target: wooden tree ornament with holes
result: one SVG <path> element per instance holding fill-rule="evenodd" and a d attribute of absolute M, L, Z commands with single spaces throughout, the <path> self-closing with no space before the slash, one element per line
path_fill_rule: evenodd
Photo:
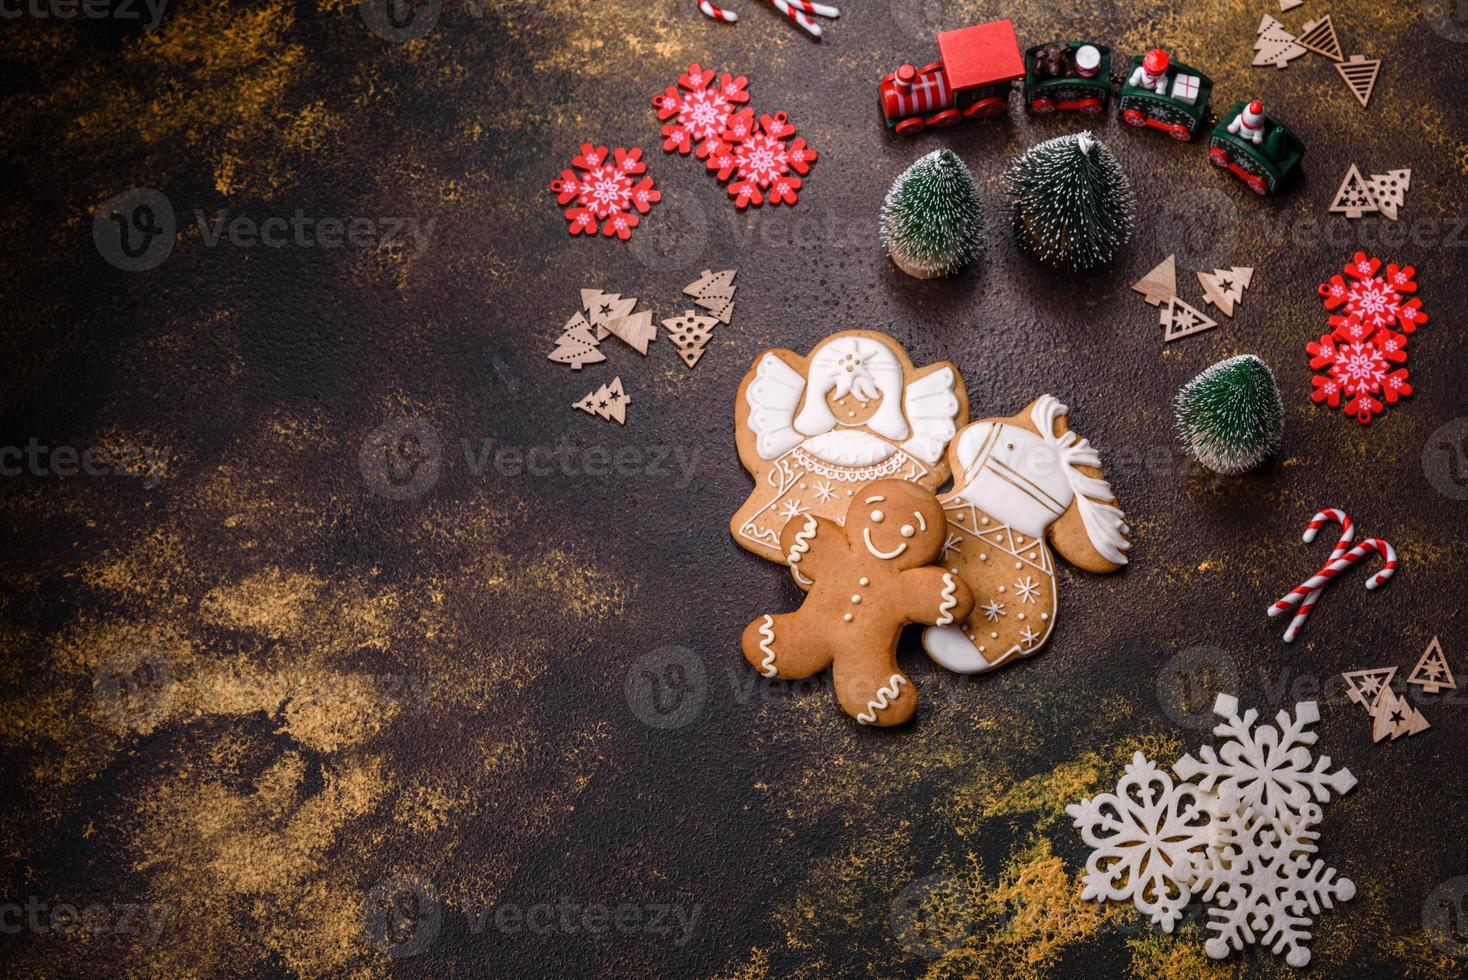
<path fill-rule="evenodd" d="M 1197 276 L 1204 291 L 1205 303 L 1216 307 L 1226 316 L 1232 316 L 1234 306 L 1241 301 L 1244 291 L 1250 286 L 1253 269 L 1248 267 L 1233 267 L 1229 270 L 1214 269 L 1212 273 L 1197 272 Z"/>
<path fill-rule="evenodd" d="M 605 361 L 605 356 L 598 348 L 598 342 L 594 334 L 592 326 L 582 313 L 577 312 L 567 323 L 564 331 L 556 342 L 556 347 L 547 357 L 551 361 L 570 365 L 573 370 L 579 370 L 587 364 Z"/>
<path fill-rule="evenodd" d="M 712 313 L 722 324 L 728 324 L 732 315 L 735 289 L 733 282 L 737 272 L 731 268 L 716 273 L 705 269 L 698 279 L 684 288 L 683 292 L 693 297 L 696 304 Z"/>
<path fill-rule="evenodd" d="M 1457 690 L 1456 683 L 1438 638 L 1434 636 L 1408 678 L 1407 683 L 1421 686 L 1424 694 L 1436 694 L 1442 690 Z"/>
<path fill-rule="evenodd" d="M 1337 62 L 1343 61 L 1343 53 L 1329 14 L 1327 13 L 1320 19 L 1306 24 L 1303 31 L 1295 40 L 1300 46 Z"/>
<path fill-rule="evenodd" d="M 1217 326 L 1216 322 L 1182 300 L 1174 296 L 1161 308 L 1159 322 L 1166 327 L 1164 341 L 1169 342 L 1202 332 Z"/>
<path fill-rule="evenodd" d="M 1303 4 L 1304 0 L 1279 0 L 1279 8 L 1281 12 L 1286 12 Z"/>
<path fill-rule="evenodd" d="M 1380 213 L 1389 220 L 1397 220 L 1398 210 L 1405 202 L 1405 194 L 1410 185 L 1411 169 L 1395 169 L 1383 174 L 1373 174 L 1369 182 L 1371 193 Z"/>
<path fill-rule="evenodd" d="M 572 407 L 607 420 L 614 420 L 621 424 L 625 424 L 626 409 L 631 400 L 624 392 L 620 376 L 601 386 L 594 392 L 588 394 Z"/>
<path fill-rule="evenodd" d="M 691 368 L 700 360 L 718 322 L 715 317 L 698 315 L 694 310 L 686 310 L 682 316 L 662 320 L 662 325 L 687 366 Z"/>
<path fill-rule="evenodd" d="M 1352 164 L 1347 172 L 1330 208 L 1329 212 L 1345 214 L 1348 219 L 1356 219 L 1367 213 L 1374 213 L 1380 210 L 1369 184 L 1361 175 L 1357 165 Z"/>
<path fill-rule="evenodd" d="M 1352 55 L 1349 61 L 1342 62 L 1337 59 L 1336 69 L 1363 108 L 1367 108 L 1375 84 L 1380 71 L 1381 63 L 1380 59 L 1367 60 L 1363 55 Z"/>
<path fill-rule="evenodd" d="M 1176 294 L 1175 255 L 1170 255 L 1131 286 L 1132 290 L 1142 294 L 1149 305 L 1159 306 L 1168 303 Z"/>
<path fill-rule="evenodd" d="M 1254 47 L 1256 54 L 1251 65 L 1259 67 L 1272 65 L 1279 69 L 1286 68 L 1289 62 L 1305 54 L 1307 49 L 1298 44 L 1294 35 L 1287 31 L 1282 23 L 1266 13 L 1260 22 Z"/>

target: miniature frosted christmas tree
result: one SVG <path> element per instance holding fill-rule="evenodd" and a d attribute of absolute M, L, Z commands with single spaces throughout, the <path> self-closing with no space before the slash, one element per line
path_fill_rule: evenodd
<path fill-rule="evenodd" d="M 1206 369 L 1182 387 L 1176 398 L 1175 413 L 1178 434 L 1188 451 L 1205 467 L 1220 474 L 1237 475 L 1253 469 L 1279 448 L 1283 427 L 1283 404 L 1275 378 L 1267 365 L 1254 355 L 1244 354 L 1223 360 Z"/>
<path fill-rule="evenodd" d="M 892 183 L 881 210 L 881 236 L 895 264 L 906 273 L 919 279 L 953 274 L 979 257 L 982 250 L 985 226 L 983 206 L 969 170 L 950 149 L 938 149 L 918 159 Z"/>
<path fill-rule="evenodd" d="M 1108 149 L 1087 131 L 1048 140 L 1031 148 L 1017 160 L 1005 177 L 1012 200 L 1013 226 L 1020 248 L 1045 264 L 1068 271 L 1083 271 L 1112 262 L 1131 237 L 1133 196 L 1128 179 Z"/>

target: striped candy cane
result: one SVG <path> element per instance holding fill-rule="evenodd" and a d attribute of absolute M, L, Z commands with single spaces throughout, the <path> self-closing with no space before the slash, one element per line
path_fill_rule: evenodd
<path fill-rule="evenodd" d="M 840 16 L 839 8 L 824 4 L 811 2 L 811 0 L 785 0 L 790 6 L 806 13 L 828 18 L 836 18 Z"/>
<path fill-rule="evenodd" d="M 1296 605 L 1314 590 L 1330 583 L 1340 572 L 1354 564 L 1371 551 L 1377 551 L 1386 561 L 1385 566 L 1369 579 L 1365 586 L 1369 589 L 1374 589 L 1393 575 L 1397 564 L 1396 553 L 1389 543 L 1379 538 L 1370 538 L 1358 544 L 1344 555 L 1329 562 L 1318 572 L 1270 607 L 1267 614 L 1272 617 Z"/>
<path fill-rule="evenodd" d="M 737 14 L 717 6 L 708 0 L 697 0 L 698 9 L 707 16 L 717 21 L 731 23 L 738 21 Z"/>
<path fill-rule="evenodd" d="M 775 8 L 789 17 L 814 37 L 819 38 L 822 32 L 820 27 L 810 20 L 802 11 L 791 6 L 787 0 L 769 0 Z"/>
<path fill-rule="evenodd" d="M 1315 539 L 1320 528 L 1327 522 L 1338 522 L 1342 528 L 1341 534 L 1327 561 L 1330 562 L 1342 557 L 1349 549 L 1353 540 L 1354 528 L 1353 522 L 1345 512 L 1334 508 L 1326 508 L 1316 513 L 1308 525 L 1302 537 L 1305 543 L 1311 543 Z M 1292 642 L 1299 632 L 1323 592 L 1323 586 L 1313 590 L 1307 595 L 1283 636 L 1284 642 Z"/>

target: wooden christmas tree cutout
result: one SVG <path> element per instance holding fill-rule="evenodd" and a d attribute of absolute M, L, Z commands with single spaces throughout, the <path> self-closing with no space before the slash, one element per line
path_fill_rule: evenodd
<path fill-rule="evenodd" d="M 641 311 L 609 322 L 606 326 L 608 331 L 645 356 L 649 343 L 656 339 L 656 327 L 653 322 L 652 313 L 647 311 Z"/>
<path fill-rule="evenodd" d="M 738 270 L 730 269 L 715 273 L 710 270 L 704 270 L 698 279 L 684 288 L 683 292 L 693 297 L 696 304 L 712 313 L 721 323 L 728 324 L 732 315 L 734 294 L 736 287 L 732 284 Z"/>
<path fill-rule="evenodd" d="M 596 340 L 606 339 L 610 332 L 608 328 L 611 322 L 631 314 L 638 300 L 631 297 L 624 299 L 617 293 L 607 293 L 597 289 L 583 288 L 581 292 L 582 304 L 591 324 L 595 329 Z"/>
<path fill-rule="evenodd" d="M 1288 32 L 1282 23 L 1265 13 L 1258 28 L 1258 36 L 1254 45 L 1256 55 L 1252 63 L 1255 67 L 1273 65 L 1280 69 L 1286 68 L 1290 61 L 1306 54 L 1306 49 L 1298 44 L 1294 35 Z"/>
<path fill-rule="evenodd" d="M 698 315 L 692 310 L 688 310 L 681 316 L 662 320 L 663 327 L 676 347 L 680 356 L 688 367 L 692 368 L 701 357 L 718 322 L 715 317 Z"/>
<path fill-rule="evenodd" d="M 603 385 L 594 392 L 588 394 L 572 407 L 607 420 L 614 420 L 621 424 L 625 424 L 625 412 L 632 399 L 624 393 L 620 376 Z"/>
<path fill-rule="evenodd" d="M 1304 0 L 1279 0 L 1279 8 L 1281 12 L 1286 12 L 1303 4 Z"/>
<path fill-rule="evenodd" d="M 1343 60 L 1342 50 L 1329 14 L 1328 13 L 1320 19 L 1306 24 L 1303 31 L 1296 39 L 1297 44 L 1338 63 Z"/>
<path fill-rule="evenodd" d="M 1396 169 L 1384 174 L 1373 174 L 1368 182 L 1372 196 L 1381 214 L 1391 220 L 1397 220 L 1398 210 L 1404 203 L 1405 194 L 1410 185 L 1411 169 Z"/>
<path fill-rule="evenodd" d="M 1367 107 L 1379 73 L 1381 64 L 1380 59 L 1367 60 L 1361 55 L 1352 55 L 1349 61 L 1343 62 L 1337 59 L 1336 69 L 1348 86 L 1363 108 Z"/>
<path fill-rule="evenodd" d="M 1329 209 L 1333 213 L 1344 213 L 1349 220 L 1359 218 L 1362 214 L 1377 212 L 1379 208 L 1370 187 L 1362 177 L 1357 166 L 1352 163 Z"/>
<path fill-rule="evenodd" d="M 1397 667 L 1382 667 L 1384 668 L 1366 669 L 1347 672 L 1342 675 L 1347 684 L 1347 696 L 1354 702 L 1360 705 L 1370 713 L 1374 713 L 1375 706 L 1384 691 L 1389 689 L 1390 683 L 1397 671 Z"/>
<path fill-rule="evenodd" d="M 1166 303 L 1176 296 L 1175 255 L 1169 255 L 1166 259 L 1131 286 L 1132 290 L 1143 294 L 1146 302 L 1151 305 L 1158 306 Z"/>
<path fill-rule="evenodd" d="M 1161 308 L 1159 322 L 1166 327 L 1165 342 L 1169 342 L 1214 328 L 1218 324 L 1190 305 L 1174 296 Z"/>
<path fill-rule="evenodd" d="M 579 311 L 567 323 L 564 331 L 556 342 L 557 346 L 547 357 L 553 362 L 569 364 L 573 370 L 579 370 L 587 364 L 604 361 L 606 357 L 598 348 L 598 342 L 594 334 L 592 325 Z"/>
<path fill-rule="evenodd" d="M 1429 722 L 1419 712 L 1388 687 L 1384 688 L 1372 712 L 1373 723 L 1372 738 L 1374 742 L 1379 742 L 1388 736 L 1393 740 L 1405 735 L 1415 735 L 1430 728 Z"/>
<path fill-rule="evenodd" d="M 1438 638 L 1434 636 L 1426 650 L 1415 666 L 1408 678 L 1407 683 L 1421 686 L 1424 694 L 1436 694 L 1442 690 L 1457 690 L 1456 683 Z"/>
<path fill-rule="evenodd" d="M 1232 317 L 1234 305 L 1241 302 L 1244 291 L 1250 286 L 1253 270 L 1249 267 L 1233 267 L 1228 270 L 1214 268 L 1212 273 L 1197 272 L 1197 276 L 1204 291 L 1205 303 L 1216 307 L 1225 315 Z"/>

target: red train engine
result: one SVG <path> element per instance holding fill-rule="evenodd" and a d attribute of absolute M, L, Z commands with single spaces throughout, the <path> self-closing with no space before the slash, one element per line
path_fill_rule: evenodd
<path fill-rule="evenodd" d="M 964 119 L 993 116 L 1006 111 L 1012 81 L 1025 77 L 1024 63 L 1012 22 L 1006 19 L 938 34 L 940 59 L 918 69 L 907 63 L 882 78 L 880 92 L 883 115 L 887 126 L 901 135 L 912 135 L 930 126 L 949 126 Z"/>

